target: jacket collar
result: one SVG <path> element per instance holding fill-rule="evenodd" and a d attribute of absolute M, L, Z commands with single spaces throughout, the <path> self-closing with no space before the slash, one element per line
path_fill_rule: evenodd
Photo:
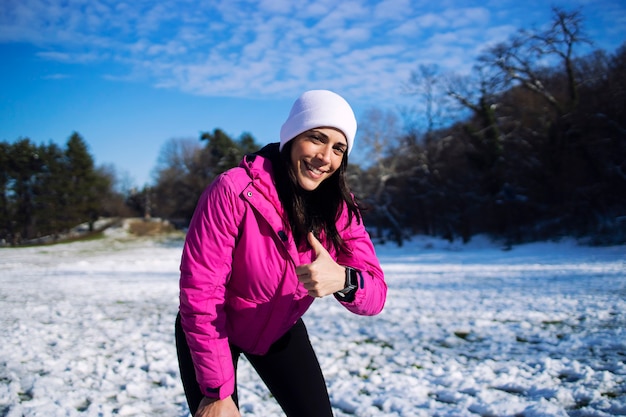
<path fill-rule="evenodd" d="M 274 181 L 274 171 L 272 167 L 272 160 L 278 157 L 278 143 L 268 145 L 256 154 L 246 155 L 240 165 L 248 174 L 251 180 L 250 184 L 243 190 L 243 197 L 263 216 L 270 226 L 275 232 L 278 239 L 288 252 L 295 265 L 303 263 L 290 231 L 285 226 L 285 217 L 286 215 L 276 189 Z M 265 153 L 267 147 L 273 147 L 274 144 L 276 149 L 270 149 L 271 152 L 277 152 L 273 155 Z M 256 194 L 260 194 L 264 197 L 259 199 Z M 310 262 L 307 257 L 305 261 Z"/>
<path fill-rule="evenodd" d="M 273 143 L 266 146 L 256 153 L 246 155 L 239 166 L 245 169 L 252 181 L 252 186 L 265 197 L 265 199 L 273 205 L 282 219 L 284 212 L 283 207 L 278 195 L 274 181 L 274 171 L 272 165 L 272 160 L 278 159 L 278 143 Z"/>

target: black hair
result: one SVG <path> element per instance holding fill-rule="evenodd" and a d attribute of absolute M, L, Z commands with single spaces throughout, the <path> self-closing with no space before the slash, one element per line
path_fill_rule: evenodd
<path fill-rule="evenodd" d="M 297 245 L 306 244 L 308 231 L 312 231 L 319 240 L 323 235 L 332 245 L 337 252 L 348 251 L 337 227 L 337 221 L 341 215 L 344 208 L 348 209 L 348 224 L 355 218 L 357 222 L 361 222 L 361 215 L 347 183 L 346 174 L 348 163 L 348 156 L 346 151 L 339 168 L 328 178 L 321 183 L 315 190 L 309 191 L 302 189 L 299 184 L 291 162 L 293 140 L 286 143 L 278 153 L 278 144 L 273 144 L 276 151 L 268 152 L 272 165 L 277 193 L 287 215 L 288 223 Z"/>

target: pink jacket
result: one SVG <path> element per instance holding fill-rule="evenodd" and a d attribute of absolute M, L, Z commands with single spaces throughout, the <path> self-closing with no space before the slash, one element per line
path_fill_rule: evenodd
<path fill-rule="evenodd" d="M 312 262 L 315 258 L 312 248 L 298 250 L 290 233 L 284 226 L 285 215 L 272 180 L 271 161 L 260 156 L 247 156 L 240 165 L 220 175 L 202 194 L 191 222 L 182 254 L 180 285 L 180 305 L 181 321 L 191 352 L 198 382 L 203 393 L 210 397 L 226 398 L 234 392 L 235 374 L 232 362 L 229 342 L 248 353 L 262 354 L 302 316 L 314 300 L 297 280 L 295 266 Z M 359 315 L 375 315 L 383 309 L 387 290 L 383 274 L 370 239 L 362 223 L 346 224 L 348 220 L 347 210 L 343 210 L 338 222 L 338 229 L 352 253 L 338 256 L 334 250 L 328 251 L 339 264 L 361 270 L 363 277 L 354 301 L 342 304 L 349 310 Z"/>

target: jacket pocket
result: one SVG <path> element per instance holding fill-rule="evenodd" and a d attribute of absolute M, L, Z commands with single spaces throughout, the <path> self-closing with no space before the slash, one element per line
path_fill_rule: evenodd
<path fill-rule="evenodd" d="M 257 354 L 263 353 L 264 346 L 258 346 L 261 336 L 265 333 L 272 332 L 272 328 L 268 324 L 271 313 L 271 302 L 263 302 L 259 303 L 235 296 L 227 300 L 225 310 L 227 317 L 227 332 L 230 343 L 231 343 L 248 353 Z"/>

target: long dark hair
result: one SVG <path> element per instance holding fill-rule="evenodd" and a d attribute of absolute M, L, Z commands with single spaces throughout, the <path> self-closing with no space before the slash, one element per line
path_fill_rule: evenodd
<path fill-rule="evenodd" d="M 345 206 L 348 211 L 348 224 L 355 218 L 357 222 L 361 221 L 360 213 L 346 180 L 346 172 L 348 164 L 348 154 L 344 154 L 340 167 L 333 175 L 325 180 L 314 191 L 307 191 L 301 188 L 297 180 L 291 161 L 292 140 L 286 143 L 278 153 L 278 144 L 276 144 L 276 151 L 269 153 L 272 164 L 277 192 L 288 218 L 289 225 L 297 245 L 306 244 L 306 235 L 312 230 L 318 239 L 324 236 L 332 245 L 337 252 L 347 252 L 346 246 L 337 227 L 337 222 Z"/>

